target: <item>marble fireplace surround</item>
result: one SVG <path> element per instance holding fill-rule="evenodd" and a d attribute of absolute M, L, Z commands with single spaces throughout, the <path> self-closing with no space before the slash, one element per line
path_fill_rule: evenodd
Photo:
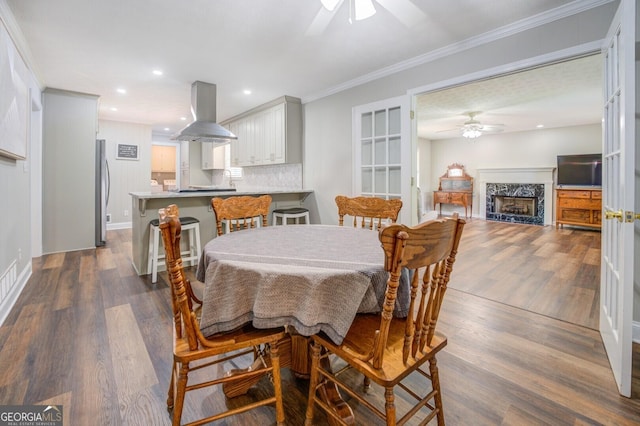
<path fill-rule="evenodd" d="M 487 213 L 486 211 L 487 183 L 524 184 L 543 184 L 545 204 L 544 209 L 544 225 L 552 225 L 554 205 L 553 204 L 553 176 L 555 167 L 531 167 L 527 168 L 481 168 L 477 169 L 478 183 L 477 187 L 479 192 L 478 202 L 479 206 L 479 216 L 486 220 Z"/>

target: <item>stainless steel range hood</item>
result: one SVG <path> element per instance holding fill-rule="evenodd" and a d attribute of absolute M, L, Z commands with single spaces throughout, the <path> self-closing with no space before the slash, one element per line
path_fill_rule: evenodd
<path fill-rule="evenodd" d="M 219 144 L 225 144 L 237 139 L 237 136 L 222 126 L 216 123 L 216 85 L 199 81 L 195 81 L 192 85 L 191 90 L 191 110 L 195 120 L 170 138 L 174 140 L 185 141 L 212 142 Z"/>

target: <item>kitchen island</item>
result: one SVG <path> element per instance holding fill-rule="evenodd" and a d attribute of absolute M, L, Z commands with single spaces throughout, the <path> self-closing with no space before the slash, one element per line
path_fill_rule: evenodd
<path fill-rule="evenodd" d="M 215 217 L 211 205 L 211 198 L 216 197 L 228 198 L 227 197 L 243 195 L 258 196 L 267 194 L 271 196 L 273 200 L 270 211 L 277 208 L 283 208 L 303 206 L 312 211 L 312 206 L 306 204 L 307 197 L 312 194 L 313 190 L 304 190 L 277 189 L 273 190 L 201 191 L 175 192 L 131 192 L 132 202 L 132 253 L 133 265 L 139 276 L 151 273 L 147 269 L 149 234 L 149 221 L 158 218 L 158 209 L 166 207 L 171 204 L 177 204 L 181 216 L 188 216 L 197 218 L 200 222 L 200 231 L 202 246 L 216 236 Z M 161 266 L 158 270 L 163 270 L 165 266 Z"/>

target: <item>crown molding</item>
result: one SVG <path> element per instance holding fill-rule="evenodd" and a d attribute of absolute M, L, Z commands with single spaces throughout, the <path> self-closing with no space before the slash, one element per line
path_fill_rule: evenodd
<path fill-rule="evenodd" d="M 426 53 L 361 76 L 317 93 L 302 97 L 302 102 L 306 103 L 320 99 L 363 84 L 421 65 L 495 41 L 571 16 L 612 2 L 617 0 L 576 0 L 572 2 L 551 10 L 538 14 L 490 31 Z"/>

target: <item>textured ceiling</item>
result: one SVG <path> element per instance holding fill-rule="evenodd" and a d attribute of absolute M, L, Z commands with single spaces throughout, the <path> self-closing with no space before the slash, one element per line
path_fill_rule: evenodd
<path fill-rule="evenodd" d="M 44 86 L 100 95 L 99 118 L 150 124 L 155 131 L 167 127 L 173 132 L 184 126 L 183 117 L 190 121 L 190 85 L 194 80 L 217 84 L 217 119 L 221 121 L 285 94 L 311 100 L 362 76 L 459 42 L 560 9 L 602 4 L 603 0 L 446 0 L 373 0 L 378 13 L 369 19 L 349 24 L 349 5 L 346 1 L 331 14 L 323 9 L 318 0 L 3 0 L 9 6 L 29 48 L 27 58 Z M 482 95 L 465 95 L 466 104 L 442 106 L 448 115 L 459 115 L 469 108 L 485 111 L 488 118 L 504 121 L 505 105 L 491 102 L 483 96 L 496 96 L 497 89 L 489 89 Z M 162 78 L 151 74 L 155 67 L 164 70 Z M 128 91 L 123 95 L 115 91 L 121 87 Z M 252 95 L 242 94 L 245 89 L 251 89 Z M 468 99 L 479 99 L 471 105 Z"/>
<path fill-rule="evenodd" d="M 461 131 L 460 126 L 469 119 L 468 112 L 478 112 L 474 119 L 485 125 L 504 125 L 497 128 L 505 132 L 512 132 L 533 130 L 540 124 L 547 128 L 592 124 L 602 122 L 602 60 L 599 54 L 586 57 L 441 90 L 418 96 L 417 101 L 419 136 L 428 139 L 440 139 L 460 137 Z"/>

